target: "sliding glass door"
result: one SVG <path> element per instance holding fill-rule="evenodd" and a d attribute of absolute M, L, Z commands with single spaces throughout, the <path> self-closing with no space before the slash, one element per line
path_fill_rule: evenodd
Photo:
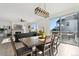
<path fill-rule="evenodd" d="M 73 14 L 65 16 L 60 18 L 60 36 L 61 34 L 60 42 L 69 44 L 78 46 L 78 38 L 77 34 L 78 30 L 77 31 L 78 26 L 78 22 L 76 21 L 78 21 L 78 17 L 77 13 L 75 14 Z"/>

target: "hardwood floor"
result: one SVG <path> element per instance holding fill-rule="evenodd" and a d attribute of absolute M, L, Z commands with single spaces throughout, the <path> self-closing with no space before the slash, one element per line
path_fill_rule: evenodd
<path fill-rule="evenodd" d="M 56 56 L 79 56 L 79 47 L 68 44 L 60 43 L 60 45 L 58 47 L 58 52 Z M 13 52 L 12 47 L 10 43 L 1 44 L 3 38 L 0 38 L 0 56 L 13 56 L 14 53 Z M 17 48 L 19 48 L 23 46 L 21 43 L 16 43 Z"/>
<path fill-rule="evenodd" d="M 1 43 L 3 40 L 3 38 L 0 38 L 0 56 L 13 56 L 14 55 L 13 50 L 11 44 L 12 43 L 7 43 L 3 44 Z M 22 43 L 16 43 L 16 47 L 18 48 L 23 47 Z"/>

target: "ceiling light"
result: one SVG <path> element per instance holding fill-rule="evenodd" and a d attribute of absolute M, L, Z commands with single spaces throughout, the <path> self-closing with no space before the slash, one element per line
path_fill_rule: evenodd
<path fill-rule="evenodd" d="M 36 7 L 34 11 L 36 15 L 41 16 L 45 18 L 49 17 L 49 13 L 45 10 L 39 7 Z"/>

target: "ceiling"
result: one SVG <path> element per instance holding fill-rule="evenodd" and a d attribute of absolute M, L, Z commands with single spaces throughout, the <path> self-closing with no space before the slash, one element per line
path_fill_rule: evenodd
<path fill-rule="evenodd" d="M 76 4 L 71 3 L 73 4 L 69 3 L 48 3 L 44 4 L 34 3 L 0 3 L 0 21 L 11 21 L 15 22 L 20 21 L 21 18 L 25 20 L 27 22 L 38 22 L 46 19 L 46 18 L 45 18 L 38 16 L 34 14 L 34 9 L 38 6 L 45 9 L 49 12 L 50 16 L 51 17 L 47 18 L 47 19 L 49 19 L 53 18 L 58 17 L 72 13 L 77 12 L 79 11 L 79 4 L 76 3 Z"/>

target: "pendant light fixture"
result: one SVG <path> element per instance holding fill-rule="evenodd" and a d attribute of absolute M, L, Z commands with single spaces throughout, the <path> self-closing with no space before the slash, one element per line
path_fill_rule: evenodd
<path fill-rule="evenodd" d="M 23 22 L 25 21 L 21 18 L 21 20 L 19 21 Z"/>
<path fill-rule="evenodd" d="M 36 7 L 34 11 L 36 15 L 41 16 L 45 18 L 49 17 L 49 12 L 48 12 L 45 10 L 39 7 Z"/>

